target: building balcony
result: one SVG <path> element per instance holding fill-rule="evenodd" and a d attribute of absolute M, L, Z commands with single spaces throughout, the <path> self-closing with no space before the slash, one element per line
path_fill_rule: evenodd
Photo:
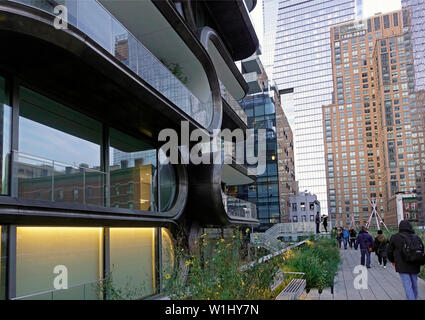
<path fill-rule="evenodd" d="M 223 203 L 227 213 L 230 217 L 246 219 L 252 220 L 257 218 L 257 212 L 255 204 L 241 199 L 232 197 L 223 193 L 222 197 L 223 199 Z"/>
<path fill-rule="evenodd" d="M 242 74 L 249 87 L 249 91 L 251 94 L 258 93 L 262 92 L 262 87 L 259 80 L 258 75 L 256 72 L 252 72 L 248 73 Z"/>
<path fill-rule="evenodd" d="M 242 108 L 239 103 L 232 95 L 228 89 L 220 82 L 221 94 L 222 98 L 227 102 L 232 109 L 239 117 L 243 122 L 246 125 L 248 125 L 247 120 L 247 116 L 245 112 Z"/>
<path fill-rule="evenodd" d="M 125 66 L 132 71 L 169 101 L 202 126 L 208 129 L 213 117 L 212 96 L 207 77 L 200 63 L 171 26 L 166 26 L 168 45 L 163 45 L 160 34 L 153 40 L 144 34 L 156 32 L 153 28 L 164 29 L 165 19 L 151 1 L 130 1 L 126 2 L 90 0 L 80 1 L 72 0 L 60 1 L 8 0 L 36 8 L 52 15 L 52 22 L 55 17 L 54 9 L 57 5 L 64 4 L 68 10 L 68 23 L 81 31 L 117 59 Z M 144 25 L 137 25 L 137 21 L 149 19 L 150 29 L 144 29 Z M 134 8 L 132 6 L 145 6 L 142 8 Z M 134 12 L 138 12 L 137 20 Z M 125 20 L 126 26 L 121 22 Z M 122 17 L 121 21 L 116 17 Z M 178 50 L 178 54 L 172 50 Z"/>
<path fill-rule="evenodd" d="M 242 68 L 244 73 L 248 73 L 255 72 L 258 74 L 264 73 L 263 72 L 263 67 L 261 62 L 258 56 L 256 55 L 254 55 L 246 59 L 242 60 Z"/>

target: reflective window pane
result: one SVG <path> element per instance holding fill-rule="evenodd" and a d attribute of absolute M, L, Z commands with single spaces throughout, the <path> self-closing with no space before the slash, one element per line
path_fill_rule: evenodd
<path fill-rule="evenodd" d="M 18 183 L 18 196 L 29 199 L 68 202 L 76 202 L 81 204 L 104 205 L 104 188 L 105 174 L 101 171 L 100 160 L 100 150 L 102 127 L 100 123 L 87 117 L 82 114 L 27 89 L 21 87 L 20 104 L 19 133 L 19 153 L 15 155 Z"/>
<path fill-rule="evenodd" d="M 0 148 L 1 148 L 0 152 L 1 156 L 0 160 L 1 162 L 0 166 L 1 170 L 0 175 L 0 194 L 5 195 L 9 193 L 9 168 L 11 149 L 11 123 L 12 109 L 8 105 L 9 101 L 9 97 L 6 88 L 6 82 L 4 78 L 0 77 Z"/>
<path fill-rule="evenodd" d="M 157 185 L 156 181 L 157 177 L 157 151 L 151 146 L 139 140 L 114 129 L 110 129 L 110 142 L 111 146 L 110 151 L 110 202 L 112 207 L 123 208 L 146 211 L 157 211 Z"/>

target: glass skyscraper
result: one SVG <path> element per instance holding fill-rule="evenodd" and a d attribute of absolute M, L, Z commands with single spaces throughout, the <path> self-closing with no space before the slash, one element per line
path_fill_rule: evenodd
<path fill-rule="evenodd" d="M 293 128 L 294 134 L 296 177 L 299 183 L 299 191 L 307 190 L 317 195 L 322 207 L 322 212 L 327 213 L 326 179 L 321 109 L 323 105 L 331 104 L 333 90 L 330 39 L 330 26 L 352 20 L 362 16 L 362 0 L 356 0 L 302 0 L 264 0 L 264 53 L 266 57 L 265 63 L 268 68 L 273 67 L 273 79 L 277 84 L 284 102 L 286 95 L 293 95 L 293 105 L 282 105 Z"/>

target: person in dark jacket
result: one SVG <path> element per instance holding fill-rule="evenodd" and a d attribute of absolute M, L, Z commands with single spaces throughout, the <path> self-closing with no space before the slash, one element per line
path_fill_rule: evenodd
<path fill-rule="evenodd" d="M 324 216 L 323 219 L 323 226 L 324 228 L 326 233 L 328 232 L 327 229 L 328 224 L 327 219 L 328 221 L 328 216 Z"/>
<path fill-rule="evenodd" d="M 417 300 L 418 294 L 417 280 L 420 269 L 420 264 L 415 263 L 411 263 L 404 261 L 402 254 L 402 248 L 405 241 L 403 236 L 411 237 L 415 233 L 412 226 L 408 220 L 402 220 L 399 225 L 399 232 L 391 237 L 388 248 L 387 253 L 389 261 L 395 266 L 395 269 L 399 274 L 408 300 Z"/>
<path fill-rule="evenodd" d="M 387 260 L 387 252 L 388 242 L 387 238 L 383 234 L 382 230 L 378 230 L 378 234 L 376 238 L 374 243 L 375 245 L 375 251 L 378 257 L 379 265 L 384 267 L 385 268 L 386 268 Z"/>
<path fill-rule="evenodd" d="M 321 217 L 319 212 L 317 212 L 315 220 L 316 224 L 316 234 L 319 234 L 320 233 L 320 229 Z"/>
<path fill-rule="evenodd" d="M 374 242 L 374 241 L 373 237 L 369 234 L 367 229 L 366 227 L 362 227 L 356 240 L 355 247 L 356 251 L 359 245 L 360 246 L 361 254 L 361 265 L 365 266 L 365 257 L 366 259 L 366 266 L 367 268 L 371 268 L 371 253 L 369 248 L 373 248 Z"/>
<path fill-rule="evenodd" d="M 354 228 L 353 228 L 351 229 L 350 230 L 350 235 L 349 244 L 351 249 L 353 249 L 356 241 L 357 234 Z"/>

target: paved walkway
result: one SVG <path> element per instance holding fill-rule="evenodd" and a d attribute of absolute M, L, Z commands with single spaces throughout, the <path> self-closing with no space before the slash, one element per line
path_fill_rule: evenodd
<path fill-rule="evenodd" d="M 307 294 L 305 291 L 300 298 L 302 300 L 406 300 L 406 298 L 399 275 L 395 271 L 390 262 L 387 263 L 387 268 L 380 267 L 378 261 L 376 254 L 372 252 L 371 259 L 371 264 L 372 268 L 368 270 L 368 289 L 358 290 L 354 288 L 354 279 L 356 275 L 353 272 L 355 266 L 360 264 L 360 250 L 349 249 L 345 250 L 341 249 L 341 255 L 342 261 L 339 272 L 335 279 L 334 291 L 332 295 L 330 288 L 325 289 L 320 295 L 317 290 L 312 290 Z M 418 279 L 419 300 L 425 300 L 425 280 Z"/>

